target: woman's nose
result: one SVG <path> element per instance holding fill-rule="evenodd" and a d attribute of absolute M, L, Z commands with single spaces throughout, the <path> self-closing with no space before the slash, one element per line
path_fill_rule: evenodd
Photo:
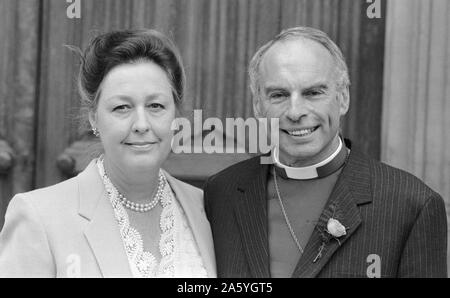
<path fill-rule="evenodd" d="M 147 115 L 145 110 L 143 109 L 137 109 L 136 111 L 134 120 L 132 130 L 137 133 L 144 133 L 149 131 L 151 127 L 150 122 Z"/>

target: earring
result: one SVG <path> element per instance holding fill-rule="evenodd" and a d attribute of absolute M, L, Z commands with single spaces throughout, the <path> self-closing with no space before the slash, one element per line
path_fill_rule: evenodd
<path fill-rule="evenodd" d="M 92 127 L 92 134 L 93 132 L 94 136 L 99 137 L 100 135 L 98 129 L 96 127 Z"/>

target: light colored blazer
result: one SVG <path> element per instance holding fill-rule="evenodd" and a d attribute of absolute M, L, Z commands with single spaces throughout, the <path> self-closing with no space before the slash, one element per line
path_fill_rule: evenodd
<path fill-rule="evenodd" d="M 73 276 L 90 277 L 131 277 L 132 275 L 113 209 L 105 191 L 103 183 L 93 160 L 85 170 L 75 177 L 50 187 L 16 195 L 10 202 L 5 218 L 5 224 L 0 235 L 0 276 L 7 277 L 69 277 Z M 202 191 L 175 178 L 165 172 L 168 181 L 185 213 L 191 228 L 209 277 L 216 277 L 215 257 L 210 226 L 204 211 Z"/>

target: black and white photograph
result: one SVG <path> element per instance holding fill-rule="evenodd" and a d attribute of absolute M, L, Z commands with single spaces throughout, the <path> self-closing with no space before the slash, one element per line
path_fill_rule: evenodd
<path fill-rule="evenodd" d="M 450 256 L 448 245 L 450 208 L 450 0 L 0 0 L 0 278 L 172 278 L 172 294 L 273 294 L 282 289 L 276 280 L 298 278 L 448 278 Z"/>

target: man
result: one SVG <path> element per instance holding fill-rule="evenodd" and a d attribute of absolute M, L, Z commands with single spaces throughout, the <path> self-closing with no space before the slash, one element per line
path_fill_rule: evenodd
<path fill-rule="evenodd" d="M 341 138 L 339 131 L 341 117 L 345 115 L 349 107 L 349 84 L 348 71 L 341 52 L 325 33 L 311 28 L 299 27 L 286 30 L 258 50 L 250 64 L 251 89 L 254 96 L 255 117 L 279 118 L 279 146 L 271 150 L 273 165 L 261 163 L 261 157 L 253 158 L 232 166 L 210 178 L 204 186 L 206 211 L 212 226 L 219 277 L 446 277 L 447 228 L 445 206 L 441 197 L 412 175 L 369 158 L 360 153 L 357 148 Z"/>

